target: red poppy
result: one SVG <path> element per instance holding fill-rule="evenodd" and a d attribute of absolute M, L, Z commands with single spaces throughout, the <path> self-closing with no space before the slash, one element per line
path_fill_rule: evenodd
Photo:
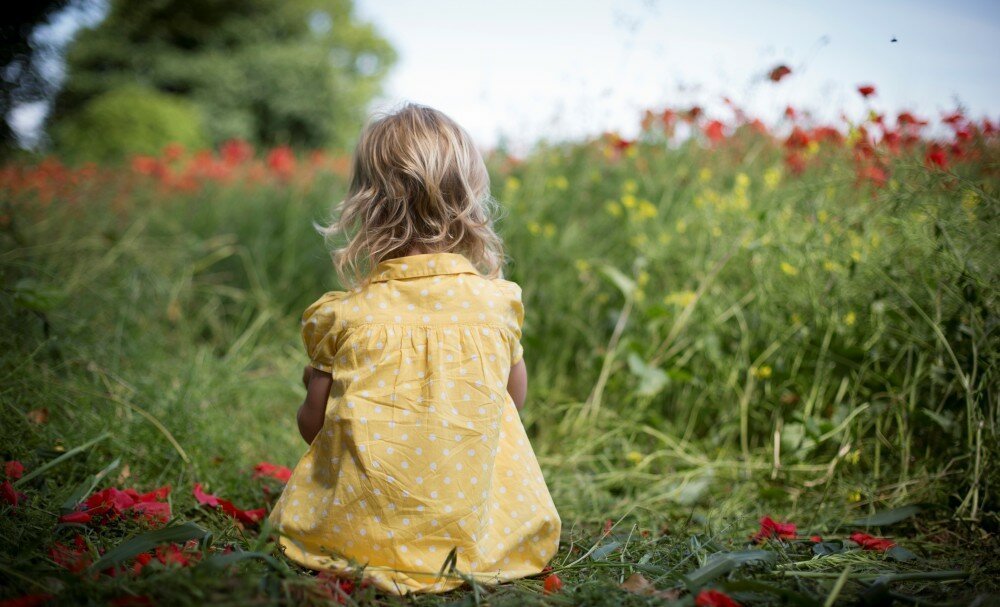
<path fill-rule="evenodd" d="M 69 546 L 56 542 L 49 551 L 50 558 L 60 566 L 74 573 L 79 573 L 91 565 L 91 557 L 84 538 L 81 534 L 77 534 L 74 539 L 73 545 Z"/>
<path fill-rule="evenodd" d="M 929 124 L 928 120 L 919 118 L 910 112 L 903 111 L 897 117 L 897 124 L 901 127 L 905 127 L 909 126 L 920 127 L 925 126 Z"/>
<path fill-rule="evenodd" d="M 661 113 L 660 119 L 662 123 L 666 129 L 671 129 L 676 121 L 677 115 L 675 111 L 671 109 L 666 109 Z"/>
<path fill-rule="evenodd" d="M 695 599 L 695 603 L 696 607 L 740 607 L 740 604 L 724 593 L 716 590 L 701 590 Z"/>
<path fill-rule="evenodd" d="M 0 607 L 39 607 L 55 597 L 51 594 L 33 594 L 31 595 L 24 595 L 19 597 L 11 598 L 0 601 Z"/>
<path fill-rule="evenodd" d="M 878 187 L 882 186 L 886 183 L 888 176 L 885 169 L 876 165 L 865 165 L 858 169 L 858 180 L 866 180 L 871 182 Z"/>
<path fill-rule="evenodd" d="M 233 166 L 244 163 L 252 158 L 254 153 L 253 147 L 246 141 L 239 139 L 234 139 L 226 142 L 222 145 L 220 151 L 223 161 L 228 165 Z"/>
<path fill-rule="evenodd" d="M 685 115 L 685 120 L 689 122 L 693 122 L 697 120 L 703 113 L 703 109 L 699 106 L 695 105 L 688 110 Z"/>
<path fill-rule="evenodd" d="M 784 111 L 784 116 L 789 119 L 793 120 L 797 117 L 797 113 L 795 109 L 791 106 L 787 105 Z"/>
<path fill-rule="evenodd" d="M 84 511 L 76 511 L 61 516 L 58 518 L 59 523 L 70 523 L 85 524 L 90 523 L 93 517 L 92 515 Z"/>
<path fill-rule="evenodd" d="M 884 551 L 896 546 L 895 542 L 886 538 L 880 538 L 859 532 L 851 533 L 850 539 L 859 545 L 863 550 Z"/>
<path fill-rule="evenodd" d="M 821 536 L 817 535 L 813 535 L 810 537 L 810 541 L 814 543 L 821 543 L 823 540 Z"/>
<path fill-rule="evenodd" d="M 770 538 L 785 539 L 796 539 L 796 525 L 793 523 L 780 523 L 776 521 L 769 516 L 765 516 L 760 519 L 760 529 L 752 538 L 755 542 L 760 543 L 765 540 Z"/>
<path fill-rule="evenodd" d="M 166 145 L 163 150 L 163 156 L 168 162 L 175 161 L 182 157 L 185 153 L 185 149 L 183 145 L 177 142 L 173 142 Z"/>
<path fill-rule="evenodd" d="M 928 148 L 925 157 L 925 165 L 931 168 L 935 168 L 946 169 L 948 164 L 947 156 L 943 147 L 936 143 L 932 143 Z"/>
<path fill-rule="evenodd" d="M 807 147 L 811 140 L 809 133 L 800 127 L 795 126 L 785 142 L 785 146 L 790 149 L 801 149 Z"/>
<path fill-rule="evenodd" d="M 961 122 L 965 121 L 965 117 L 959 112 L 953 112 L 946 115 L 942 118 L 942 122 L 953 126 L 957 126 Z"/>
<path fill-rule="evenodd" d="M 801 154 L 797 152 L 790 152 L 784 156 L 785 163 L 793 174 L 798 175 L 804 172 L 806 165 L 805 160 Z"/>
<path fill-rule="evenodd" d="M 714 143 L 717 143 L 725 138 L 724 131 L 724 127 L 723 123 L 717 120 L 712 120 L 702 129 L 707 138 Z"/>
<path fill-rule="evenodd" d="M 200 482 L 194 485 L 194 495 L 199 504 L 208 506 L 221 508 L 224 513 L 236 519 L 246 525 L 256 525 L 266 514 L 266 508 L 262 508 L 250 510 L 244 510 L 237 507 L 229 500 L 205 493 L 202 489 Z"/>
<path fill-rule="evenodd" d="M 558 576 L 557 574 L 552 573 L 547 576 L 544 581 L 544 593 L 551 594 L 561 591 L 563 584 L 562 580 Z"/>
<path fill-rule="evenodd" d="M 291 149 L 286 146 L 281 146 L 271 150 L 268 154 L 266 159 L 266 163 L 272 173 L 281 179 L 285 180 L 290 179 L 295 169 L 295 157 Z"/>
<path fill-rule="evenodd" d="M 876 88 L 872 85 L 861 85 L 857 87 L 858 92 L 865 98 L 872 96 L 876 93 Z"/>
<path fill-rule="evenodd" d="M 7 479 L 12 480 L 20 479 L 23 475 L 25 468 L 21 462 L 17 460 L 13 460 L 5 463 L 4 469 Z"/>
<path fill-rule="evenodd" d="M 774 82 L 778 82 L 787 76 L 791 74 L 792 70 L 787 66 L 783 64 L 780 64 L 769 71 L 768 75 L 768 79 Z"/>
<path fill-rule="evenodd" d="M 292 471 L 287 467 L 266 462 L 261 462 L 254 466 L 253 478 L 258 478 L 266 476 L 276 479 L 286 484 L 291 476 Z"/>
<path fill-rule="evenodd" d="M 839 130 L 830 126 L 821 126 L 812 129 L 811 135 L 814 140 L 818 142 L 827 142 L 835 144 L 840 144 L 843 140 L 843 136 Z"/>

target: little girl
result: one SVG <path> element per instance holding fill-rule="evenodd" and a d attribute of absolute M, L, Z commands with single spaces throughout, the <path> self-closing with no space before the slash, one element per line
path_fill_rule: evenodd
<path fill-rule="evenodd" d="M 413 104 L 368 123 L 355 150 L 350 189 L 326 235 L 346 234 L 350 240 L 333 255 L 341 282 L 354 288 L 326 293 L 304 312 L 301 333 L 310 361 L 303 378 L 308 392 L 298 414 L 298 429 L 309 445 L 270 516 L 286 556 L 308 568 L 344 572 L 361 568 L 379 588 L 393 594 L 446 591 L 462 584 L 462 577 L 438 575 L 453 549 L 457 571 L 489 585 L 539 573 L 557 551 L 562 525 L 518 415 L 526 394 L 527 375 L 520 340 L 524 313 L 518 284 L 502 279 L 503 245 L 494 231 L 488 173 L 467 132 L 441 112 Z"/>

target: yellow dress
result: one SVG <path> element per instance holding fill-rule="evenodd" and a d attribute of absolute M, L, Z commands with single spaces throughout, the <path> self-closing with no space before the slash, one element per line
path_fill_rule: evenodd
<path fill-rule="evenodd" d="M 510 367 L 522 358 L 521 329 L 524 315 L 520 287 L 514 282 L 483 277 L 466 257 L 452 252 L 405 256 L 381 262 L 373 271 L 373 280 L 366 288 L 326 293 L 303 314 L 302 337 L 313 367 L 332 374 L 333 384 L 323 427 L 296 466 L 269 519 L 279 533 L 285 555 L 309 569 L 351 571 L 361 567 L 378 587 L 392 594 L 446 591 L 464 583 L 460 576 L 437 576 L 450 552 L 455 549 L 457 571 L 482 583 L 494 584 L 539 573 L 557 551 L 562 525 L 514 404 L 506 389 Z"/>

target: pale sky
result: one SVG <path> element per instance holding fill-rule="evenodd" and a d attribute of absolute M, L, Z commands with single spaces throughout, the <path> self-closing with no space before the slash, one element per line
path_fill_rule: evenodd
<path fill-rule="evenodd" d="M 972 116 L 1000 119 L 1000 0 L 866 0 L 794 2 L 790 0 L 710 1 L 651 0 L 503 1 L 464 0 L 356 0 L 356 14 L 374 23 L 399 52 L 400 59 L 386 82 L 385 93 L 371 109 L 384 109 L 405 100 L 427 104 L 446 112 L 467 128 L 480 145 L 487 149 L 505 138 L 514 152 L 524 152 L 538 138 L 575 138 L 613 130 L 629 138 L 636 134 L 642 109 L 701 104 L 713 118 L 731 118 L 719 99 L 725 94 L 767 123 L 778 119 L 787 103 L 835 122 L 842 111 L 855 118 L 866 114 L 865 104 L 855 89 L 860 84 L 875 84 L 879 92 L 870 104 L 881 111 L 909 110 L 933 118 L 961 103 Z M 67 14 L 41 35 L 66 41 L 82 23 L 100 21 L 100 9 Z M 30 144 L 45 113 L 44 102 L 16 109 L 12 121 Z M 794 74 L 777 84 L 763 80 L 764 73 L 781 62 L 790 66 Z"/>
<path fill-rule="evenodd" d="M 856 0 L 701 2 L 669 0 L 583 0 L 572 2 L 509 0 L 501 2 L 426 0 L 357 0 L 357 15 L 374 23 L 401 55 L 376 109 L 406 100 L 429 104 L 454 117 L 486 148 L 505 136 L 517 150 L 540 137 L 565 138 L 616 130 L 627 136 L 635 134 L 642 108 L 699 103 L 721 118 L 729 117 L 719 99 L 725 94 L 768 122 L 777 119 L 787 103 L 835 121 L 842 110 L 855 118 L 866 112 L 855 86 L 870 83 L 879 89 L 871 105 L 881 110 L 909 110 L 935 117 L 961 103 L 974 116 L 1000 117 L 1000 1 Z M 764 73 L 781 62 L 791 66 L 793 74 L 778 84 L 762 81 Z"/>

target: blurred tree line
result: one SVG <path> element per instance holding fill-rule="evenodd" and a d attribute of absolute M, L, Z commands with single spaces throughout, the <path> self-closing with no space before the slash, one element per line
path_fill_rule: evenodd
<path fill-rule="evenodd" d="M 383 78 L 396 59 L 395 51 L 371 24 L 358 21 L 351 0 L 110 0 L 106 18 L 93 28 L 81 30 L 66 51 L 66 79 L 55 96 L 45 126 L 57 150 L 72 157 L 107 160 L 129 153 L 155 153 L 172 140 L 194 148 L 238 137 L 266 147 L 283 144 L 304 148 L 347 146 L 363 121 L 369 101 L 377 94 Z"/>

